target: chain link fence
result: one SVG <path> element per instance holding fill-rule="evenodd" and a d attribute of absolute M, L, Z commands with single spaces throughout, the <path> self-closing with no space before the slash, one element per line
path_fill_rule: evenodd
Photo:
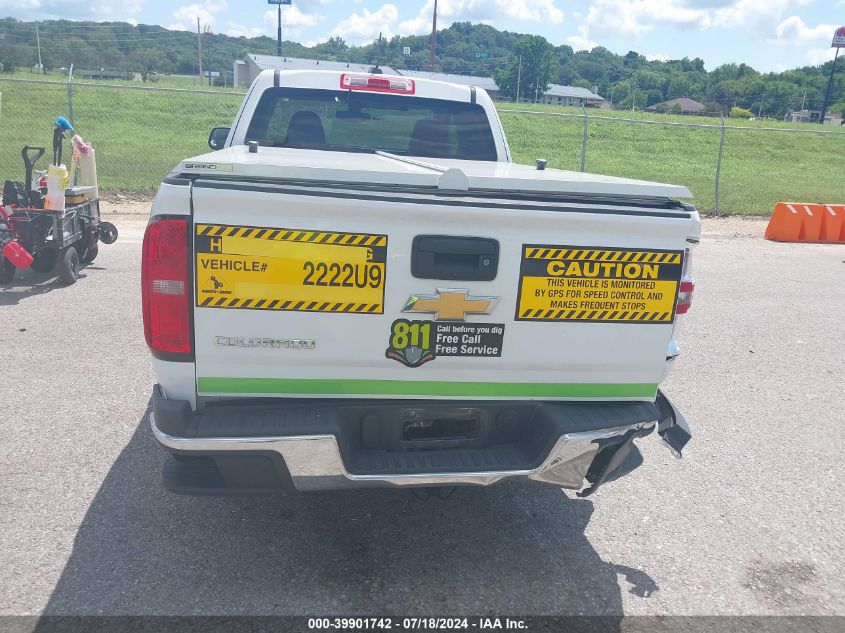
<path fill-rule="evenodd" d="M 686 185 L 695 195 L 694 203 L 704 212 L 731 213 L 769 213 L 777 200 L 845 202 L 845 131 L 817 126 L 738 125 L 731 121 L 684 119 L 654 115 L 646 120 L 602 111 L 564 111 L 559 108 L 501 104 L 499 112 L 516 161 L 533 165 L 537 158 L 548 159 L 550 167 Z M 152 192 L 164 176 L 182 158 L 208 152 L 207 135 L 212 127 L 231 124 L 243 97 L 242 92 L 117 85 L 107 83 L 29 80 L 0 78 L 0 179 L 23 180 L 23 166 L 19 151 L 25 145 L 44 145 L 49 151 L 55 117 L 66 114 L 80 134 L 97 149 L 99 183 L 104 192 Z M 46 170 L 48 157 L 38 166 Z"/>
<path fill-rule="evenodd" d="M 845 200 L 845 130 L 815 125 L 773 127 L 771 122 L 744 125 L 728 120 L 710 119 L 711 123 L 701 122 L 699 116 L 685 123 L 676 117 L 641 119 L 604 115 L 602 111 L 562 112 L 539 110 L 500 108 L 500 114 L 516 161 L 531 164 L 538 158 L 547 158 L 551 167 L 685 185 L 693 192 L 695 205 L 706 213 L 769 214 L 777 201 L 788 200 L 836 203 Z"/>
<path fill-rule="evenodd" d="M 244 96 L 241 92 L 128 86 L 91 82 L 56 82 L 0 79 L 0 180 L 23 180 L 23 165 L 20 152 L 23 145 L 46 146 L 47 154 L 37 166 L 45 170 L 51 157 L 52 133 L 56 117 L 63 114 L 70 119 L 76 131 L 97 150 L 97 171 L 101 190 L 107 192 L 151 192 L 157 188 L 165 174 L 184 158 L 211 151 L 206 142 L 211 127 L 230 125 Z M 65 144 L 64 162 L 69 163 L 69 144 Z"/>

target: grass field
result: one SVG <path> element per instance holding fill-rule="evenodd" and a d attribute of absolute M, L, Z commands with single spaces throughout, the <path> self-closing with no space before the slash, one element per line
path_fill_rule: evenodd
<path fill-rule="evenodd" d="M 720 209 L 723 213 L 768 214 L 777 200 L 832 202 L 845 201 L 845 134 L 823 134 L 760 130 L 759 126 L 774 127 L 770 121 L 762 122 L 741 122 L 738 129 L 727 129 L 721 173 Z M 715 210 L 715 178 L 720 138 L 719 119 L 659 115 L 611 112 L 607 120 L 589 120 L 586 171 L 611 175 L 682 184 L 690 188 L 695 196 L 694 203 L 703 211 Z M 516 162 L 534 163 L 537 158 L 546 158 L 553 167 L 580 170 L 583 118 L 519 114 L 500 107 L 500 113 Z M 714 125 L 709 128 L 695 128 L 645 123 L 653 120 Z M 622 118 L 637 118 L 638 123 L 618 120 Z M 780 123 L 777 128 L 796 127 Z M 592 113 L 604 117 L 607 112 Z"/>
<path fill-rule="evenodd" d="M 151 191 L 180 159 L 208 151 L 206 143 L 208 130 L 217 125 L 229 125 L 243 97 L 236 92 L 205 93 L 119 88 L 108 82 L 73 86 L 73 120 L 79 132 L 96 146 L 101 188 L 108 191 Z M 721 180 L 721 211 L 725 213 L 768 214 L 777 200 L 845 202 L 845 134 L 814 134 L 820 126 L 791 125 L 780 122 L 728 120 L 728 124 L 742 129 L 727 129 Z M 715 209 L 715 175 L 720 133 L 717 119 L 611 111 L 590 110 L 589 115 L 610 118 L 589 120 L 586 171 L 687 185 L 694 192 L 696 205 L 705 212 Z M 22 83 L 0 79 L 0 179 L 22 179 L 21 147 L 26 144 L 50 146 L 53 122 L 58 114 L 67 114 L 67 85 Z M 580 111 L 551 106 L 502 104 L 499 111 L 516 161 L 532 164 L 538 158 L 547 158 L 551 167 L 576 170 L 580 168 L 583 120 L 579 115 Z M 163 78 L 178 81 L 181 88 L 200 88 L 189 78 Z M 701 129 L 668 124 L 711 124 L 715 127 Z M 550 113 L 546 115 L 513 112 L 527 109 Z M 784 128 L 807 130 L 806 134 L 779 130 Z M 825 132 L 841 132 L 826 126 Z"/>
<path fill-rule="evenodd" d="M 99 183 L 102 189 L 108 191 L 151 191 L 157 188 L 163 176 L 181 159 L 209 151 L 207 137 L 211 127 L 230 124 L 243 98 L 239 93 L 205 93 L 115 88 L 111 86 L 78 86 L 73 87 L 73 120 L 76 130 L 96 147 Z M 54 120 L 58 114 L 67 114 L 67 87 L 62 84 L 40 84 L 5 82 L 0 79 L 0 180 L 24 178 L 19 148 L 27 144 L 51 146 Z M 46 157 L 40 165 L 46 169 Z"/>

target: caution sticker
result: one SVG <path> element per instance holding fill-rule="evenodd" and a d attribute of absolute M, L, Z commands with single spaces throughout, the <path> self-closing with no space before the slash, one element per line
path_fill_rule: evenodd
<path fill-rule="evenodd" d="M 196 262 L 196 303 L 197 307 L 373 314 L 383 313 L 387 242 L 387 235 L 329 232 L 300 229 L 248 227 L 223 225 L 198 224 L 196 228 L 195 242 Z"/>
<path fill-rule="evenodd" d="M 591 248 L 571 246 L 523 245 L 521 262 L 519 295 L 515 320 L 601 322 L 671 323 L 683 264 L 683 251 Z"/>

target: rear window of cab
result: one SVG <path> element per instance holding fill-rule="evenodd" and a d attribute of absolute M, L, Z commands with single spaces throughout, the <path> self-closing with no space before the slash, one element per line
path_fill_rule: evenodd
<path fill-rule="evenodd" d="M 486 112 L 477 104 L 401 95 L 356 91 L 305 89 L 278 87 L 264 90 L 247 131 L 246 141 L 255 141 L 264 146 L 355 152 L 384 151 L 400 155 L 468 160 L 497 161 L 497 155 L 494 138 Z"/>

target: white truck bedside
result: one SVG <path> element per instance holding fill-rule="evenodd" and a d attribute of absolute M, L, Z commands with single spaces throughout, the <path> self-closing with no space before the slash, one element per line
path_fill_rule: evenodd
<path fill-rule="evenodd" d="M 690 436 L 685 421 L 658 388 L 678 353 L 676 330 L 693 297 L 690 253 L 700 236 L 697 210 L 677 199 L 692 197 L 685 187 L 514 164 L 494 105 L 482 89 L 404 77 L 323 71 L 264 71 L 253 83 L 231 127 L 213 129 L 208 143 L 215 151 L 182 161 L 164 181 L 156 197 L 143 245 L 142 282 L 145 332 L 157 376 L 150 424 L 157 439 L 174 457 L 164 468 L 163 483 L 171 491 L 192 494 L 242 494 L 349 487 L 487 485 L 514 476 L 589 493 L 638 467 L 642 460 L 633 440 L 655 432 L 678 457 Z"/>

